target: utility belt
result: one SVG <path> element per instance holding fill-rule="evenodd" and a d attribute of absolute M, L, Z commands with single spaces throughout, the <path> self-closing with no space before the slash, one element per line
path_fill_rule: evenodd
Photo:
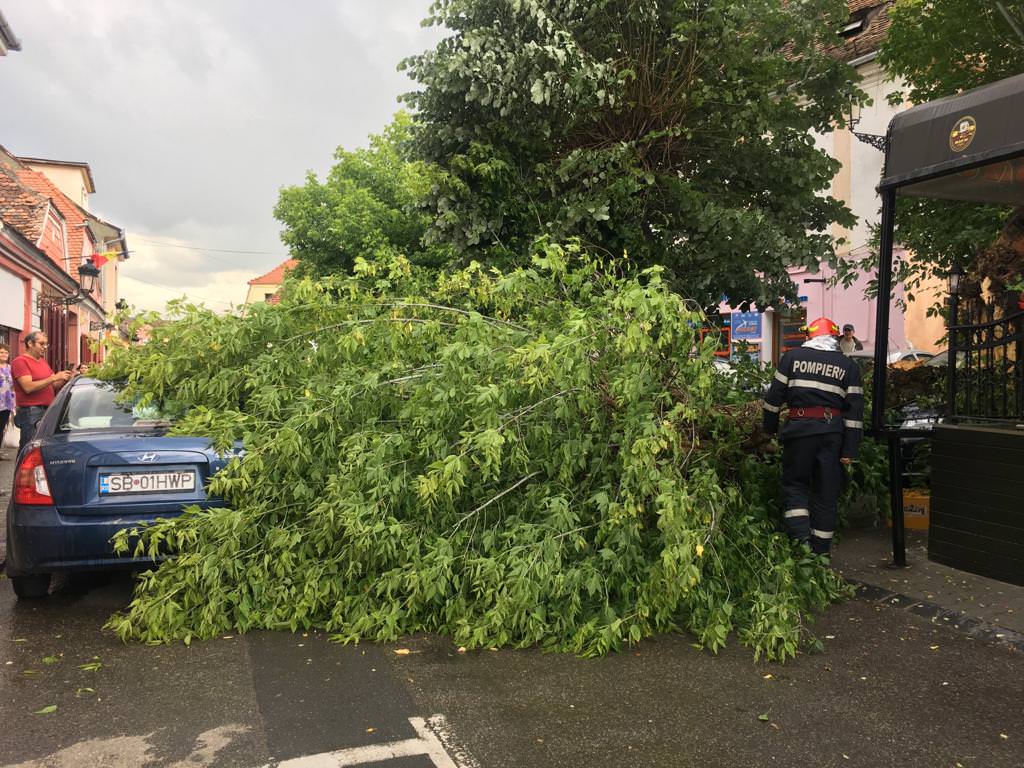
<path fill-rule="evenodd" d="M 827 422 L 831 422 L 833 418 L 840 416 L 840 411 L 834 408 L 819 406 L 810 407 L 790 408 L 787 415 L 787 420 L 812 420 L 823 419 Z"/>

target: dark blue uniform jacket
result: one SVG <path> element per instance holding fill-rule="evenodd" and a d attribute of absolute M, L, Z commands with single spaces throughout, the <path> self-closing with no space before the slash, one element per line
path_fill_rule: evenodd
<path fill-rule="evenodd" d="M 801 346 L 784 354 L 764 401 L 764 430 L 771 434 L 778 432 L 780 414 L 786 405 L 793 416 L 802 408 L 823 407 L 831 409 L 835 414 L 833 418 L 788 419 L 781 429 L 780 439 L 784 439 L 836 432 L 844 434 L 842 453 L 843 458 L 856 458 L 863 432 L 863 390 L 860 372 L 856 364 L 839 351 L 827 351 Z"/>

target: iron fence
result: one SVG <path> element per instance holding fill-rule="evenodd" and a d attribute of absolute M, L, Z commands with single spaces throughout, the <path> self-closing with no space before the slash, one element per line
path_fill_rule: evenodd
<path fill-rule="evenodd" d="M 1016 311 L 999 318 L 971 324 L 960 324 L 949 327 L 948 376 L 948 416 L 956 419 L 1005 420 L 1024 421 L 1024 311 Z"/>

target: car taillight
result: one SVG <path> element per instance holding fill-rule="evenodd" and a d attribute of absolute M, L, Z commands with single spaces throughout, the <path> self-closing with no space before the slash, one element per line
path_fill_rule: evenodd
<path fill-rule="evenodd" d="M 15 478 L 14 499 L 16 504 L 29 505 L 52 505 L 53 501 L 43 463 L 43 457 L 40 448 L 36 447 L 27 452 L 18 467 Z"/>

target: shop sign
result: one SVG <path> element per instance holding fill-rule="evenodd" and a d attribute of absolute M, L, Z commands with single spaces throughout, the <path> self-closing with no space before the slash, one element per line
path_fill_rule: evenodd
<path fill-rule="evenodd" d="M 732 340 L 757 340 L 761 338 L 762 334 L 762 314 L 755 312 L 741 312 L 732 314 Z"/>

